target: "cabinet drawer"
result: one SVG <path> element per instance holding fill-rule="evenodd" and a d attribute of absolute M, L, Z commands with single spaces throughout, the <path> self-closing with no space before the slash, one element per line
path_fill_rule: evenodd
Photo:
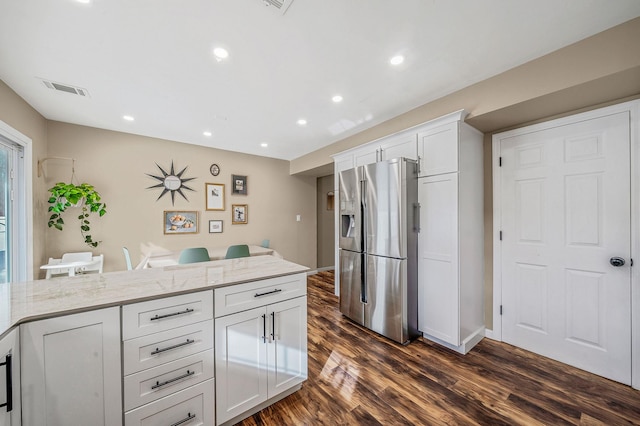
<path fill-rule="evenodd" d="M 216 318 L 230 314 L 301 296 L 306 295 L 307 291 L 307 282 L 306 273 L 291 275 L 246 283 L 215 289 L 215 314 Z"/>
<path fill-rule="evenodd" d="M 213 318 L 213 303 L 211 290 L 207 291 L 187 294 L 122 306 L 123 324 L 123 340 L 129 339 L 166 330 L 173 328 L 206 320 Z"/>
<path fill-rule="evenodd" d="M 203 321 L 203 322 L 177 328 L 125 341 L 123 345 L 123 368 L 125 376 L 142 370 L 160 365 L 171 361 L 209 349 L 213 348 L 213 320 Z"/>
<path fill-rule="evenodd" d="M 211 349 L 152 368 L 124 377 L 124 409 L 127 411 L 187 388 L 193 385 L 212 378 L 214 374 L 213 359 L 213 350 Z"/>
<path fill-rule="evenodd" d="M 211 379 L 151 403 L 125 413 L 125 426 L 154 426 L 183 425 L 195 426 L 202 425 L 209 426 L 214 424 L 213 378 Z"/>

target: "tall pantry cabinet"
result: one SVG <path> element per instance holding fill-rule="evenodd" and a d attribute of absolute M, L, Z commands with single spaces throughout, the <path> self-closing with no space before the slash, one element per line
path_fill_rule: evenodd
<path fill-rule="evenodd" d="M 418 329 L 429 339 L 462 353 L 468 352 L 484 335 L 483 286 L 484 265 L 483 256 L 483 135 L 463 121 L 465 112 L 459 111 L 428 123 L 418 132 L 418 150 L 420 165 L 418 186 L 420 209 L 420 229 L 418 247 Z"/>

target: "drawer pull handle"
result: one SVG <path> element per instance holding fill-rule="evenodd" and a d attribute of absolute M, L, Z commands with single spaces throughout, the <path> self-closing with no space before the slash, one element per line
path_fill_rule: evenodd
<path fill-rule="evenodd" d="M 194 309 L 188 308 L 186 310 L 178 312 L 162 315 L 157 315 L 157 314 L 153 317 L 150 318 L 151 321 L 162 319 L 174 316 L 186 314 L 193 312 L 194 312 Z"/>
<path fill-rule="evenodd" d="M 6 396 L 7 400 L 6 403 L 0 404 L 0 408 L 2 407 L 6 407 L 6 412 L 12 412 L 12 355 L 8 354 L 5 358 L 5 362 L 0 363 L 0 366 L 5 366 L 6 372 L 5 380 L 6 382 Z"/>
<path fill-rule="evenodd" d="M 276 289 L 274 290 L 262 293 L 257 293 L 253 296 L 255 297 L 259 297 L 275 293 L 281 292 L 283 290 L 279 289 Z"/>
<path fill-rule="evenodd" d="M 187 339 L 185 342 L 174 345 L 164 348 L 161 349 L 157 348 L 153 351 L 152 350 L 151 355 L 155 355 L 166 351 L 174 349 L 191 344 L 195 343 L 195 339 Z"/>
<path fill-rule="evenodd" d="M 150 388 L 153 390 L 161 387 L 175 382 L 180 380 L 194 375 L 196 373 L 193 371 L 187 370 L 186 374 L 170 379 L 161 383 L 158 381 Z"/>
<path fill-rule="evenodd" d="M 195 418 L 197 416 L 194 414 L 188 413 L 188 416 L 185 418 L 177 422 L 172 424 L 171 426 L 178 426 L 186 423 Z"/>

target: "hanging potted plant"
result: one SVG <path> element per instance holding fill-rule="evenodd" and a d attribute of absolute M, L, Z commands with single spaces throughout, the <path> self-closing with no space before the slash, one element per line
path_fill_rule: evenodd
<path fill-rule="evenodd" d="M 93 241 L 90 231 L 90 224 L 89 217 L 90 213 L 97 213 L 101 218 L 106 212 L 106 204 L 102 202 L 99 194 L 92 185 L 84 183 L 77 185 L 70 183 L 65 183 L 59 182 L 49 189 L 50 195 L 48 201 L 50 205 L 48 210 L 51 214 L 47 225 L 62 231 L 64 223 L 62 215 L 69 207 L 81 207 L 81 213 L 77 216 L 80 223 L 80 230 L 86 244 L 94 248 L 102 241 Z"/>

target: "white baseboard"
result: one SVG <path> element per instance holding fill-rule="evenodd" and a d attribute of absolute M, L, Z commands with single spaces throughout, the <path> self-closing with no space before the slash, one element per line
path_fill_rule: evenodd
<path fill-rule="evenodd" d="M 485 337 L 485 330 L 483 326 L 475 332 L 462 342 L 461 346 L 456 346 L 437 338 L 424 333 L 423 334 L 424 338 L 439 344 L 464 355 L 468 353 L 471 349 Z"/>

